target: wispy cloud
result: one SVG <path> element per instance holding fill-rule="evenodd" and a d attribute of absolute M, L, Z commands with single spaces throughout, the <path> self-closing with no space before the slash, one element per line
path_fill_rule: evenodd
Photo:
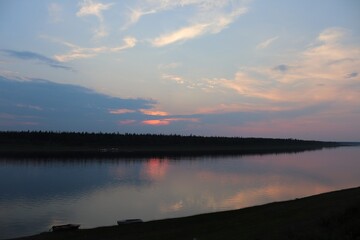
<path fill-rule="evenodd" d="M 197 24 L 195 25 L 194 25 L 182 28 L 174 32 L 163 35 L 159 37 L 158 37 L 151 41 L 153 46 L 160 47 L 180 41 L 186 40 L 200 36 L 209 31 L 209 24 Z"/>
<path fill-rule="evenodd" d="M 226 0 L 184 0 L 170 1 L 164 0 L 143 0 L 139 2 L 138 7 L 134 8 L 129 8 L 130 12 L 128 15 L 128 22 L 124 25 L 127 26 L 137 23 L 143 16 L 171 10 L 178 8 L 182 8 L 192 6 L 196 8 L 197 14 L 221 10 L 230 5 L 236 5 L 236 3 L 241 1 L 235 0 L 236 1 Z"/>
<path fill-rule="evenodd" d="M 232 12 L 227 14 L 223 14 L 215 18 L 189 25 L 190 26 L 183 27 L 173 32 L 167 33 L 160 36 L 152 40 L 151 41 L 152 45 L 156 47 L 162 47 L 170 44 L 187 40 L 199 37 L 205 34 L 215 34 L 221 32 L 225 28 L 231 24 L 237 17 L 247 12 L 247 8 L 239 8 Z"/>
<path fill-rule="evenodd" d="M 197 79 L 193 79 L 177 74 L 171 73 L 167 73 L 163 72 L 165 73 L 161 73 L 161 77 L 163 80 L 170 81 L 189 89 L 200 89 L 206 91 L 210 90 L 218 83 L 213 84 L 214 79 L 208 79 L 204 78 L 200 79 L 196 78 Z"/>
<path fill-rule="evenodd" d="M 317 39 L 322 42 L 327 43 L 336 43 L 340 41 L 347 35 L 348 31 L 342 28 L 329 28 L 327 29 L 326 29 L 320 33 Z"/>
<path fill-rule="evenodd" d="M 234 79 L 220 79 L 216 81 L 220 86 L 231 89 L 245 97 L 253 98 L 265 101 L 271 101 L 281 103 L 293 104 L 293 106 L 308 105 L 317 104 L 327 102 L 337 102 L 349 106 L 353 106 L 357 105 L 360 98 L 359 86 L 356 88 L 356 81 L 360 80 L 359 76 L 360 50 L 357 46 L 342 43 L 346 35 L 345 30 L 337 28 L 327 29 L 320 33 L 315 42 L 304 51 L 295 55 L 292 61 L 288 64 L 280 64 L 273 68 L 265 68 L 261 67 L 244 69 L 236 73 Z M 351 59 L 351 61 L 343 61 L 343 59 Z"/>
<path fill-rule="evenodd" d="M 322 138 L 316 133 L 329 131 L 346 132 L 355 137 L 354 129 L 349 130 L 345 125 L 352 126 L 357 126 L 360 118 L 359 106 L 360 92 L 360 49 L 350 37 L 344 29 L 325 29 L 301 51 L 293 52 L 288 61 L 284 63 L 282 58 L 279 64 L 274 59 L 274 66 L 243 67 L 235 73 L 233 78 L 212 78 L 197 79 L 196 84 L 192 85 L 195 89 L 209 92 L 209 99 L 211 99 L 211 106 L 198 106 L 191 115 L 186 115 L 186 118 L 199 118 L 201 123 L 192 122 L 188 125 L 195 126 L 205 132 L 216 132 L 215 128 L 220 129 L 219 133 L 262 136 L 277 136 L 281 137 L 298 136 L 310 137 L 318 139 Z M 172 124 L 165 119 L 173 116 L 169 116 L 163 119 L 159 118 L 153 119 L 152 124 L 168 125 Z M 178 82 L 181 78 L 174 74 L 169 74 L 162 77 Z M 189 81 L 185 79 L 183 85 L 189 85 Z M 215 95 L 219 99 L 212 99 Z M 282 129 L 291 129 L 291 131 L 286 131 Z M 227 97 L 221 98 L 222 94 Z M 316 132 L 315 136 L 312 132 Z"/>
<path fill-rule="evenodd" d="M 60 62 L 65 62 L 74 60 L 78 59 L 91 58 L 97 56 L 98 54 L 111 52 L 114 53 L 122 51 L 127 49 L 132 48 L 136 45 L 137 41 L 137 39 L 133 37 L 127 37 L 123 39 L 123 44 L 118 46 L 113 47 L 99 46 L 101 47 L 89 48 L 81 47 L 71 43 L 54 39 L 50 39 L 56 42 L 71 48 L 72 49 L 68 52 L 64 54 L 58 54 L 54 56 L 55 59 Z"/>
<path fill-rule="evenodd" d="M 104 18 L 102 12 L 109 9 L 114 4 L 112 3 L 105 4 L 101 3 L 95 2 L 91 0 L 84 0 L 80 2 L 80 7 L 79 11 L 75 14 L 79 17 L 82 17 L 92 15 L 97 17 L 99 21 L 99 26 L 94 31 L 94 37 L 96 38 L 100 38 L 104 37 L 108 35 L 108 33 L 104 24 Z"/>
<path fill-rule="evenodd" d="M 259 50 L 264 49 L 268 47 L 280 37 L 276 36 L 271 38 L 270 38 L 262 42 L 256 46 L 256 50 L 257 49 Z"/>
<path fill-rule="evenodd" d="M 102 11 L 108 10 L 113 4 L 113 3 L 106 4 L 100 3 L 95 2 L 91 0 L 84 0 L 80 3 L 80 7 L 79 11 L 75 14 L 78 16 L 82 16 L 93 15 L 99 18 L 100 22 L 101 21 L 103 20 Z"/>
<path fill-rule="evenodd" d="M 171 74 L 163 74 L 162 77 L 162 79 L 174 81 L 178 83 L 179 84 L 184 84 L 185 82 L 184 78 L 180 76 Z"/>
<path fill-rule="evenodd" d="M 125 30 L 139 21 L 143 16 L 152 14 L 156 13 L 156 10 L 154 9 L 146 11 L 139 9 L 135 9 L 129 8 L 128 18 L 127 22 L 120 28 L 123 30 Z"/>
<path fill-rule="evenodd" d="M 237 17 L 247 12 L 248 10 L 243 1 L 239 0 L 182 0 L 178 1 L 150 0 L 139 0 L 136 7 L 129 7 L 128 19 L 122 29 L 124 30 L 135 24 L 147 15 L 156 14 L 177 9 L 182 9 L 191 8 L 192 15 L 183 20 L 184 24 L 176 29 L 160 35 L 150 40 L 151 44 L 156 47 L 160 47 L 179 42 L 199 37 L 206 34 L 215 34 L 220 32 L 227 27 L 237 19 Z"/>
<path fill-rule="evenodd" d="M 1 51 L 9 56 L 20 59 L 25 60 L 34 60 L 41 63 L 45 64 L 51 67 L 56 68 L 68 70 L 73 70 L 72 68 L 64 65 L 59 61 L 57 59 L 53 59 L 40 54 L 28 51 L 18 51 L 6 49 L 1 50 Z"/>

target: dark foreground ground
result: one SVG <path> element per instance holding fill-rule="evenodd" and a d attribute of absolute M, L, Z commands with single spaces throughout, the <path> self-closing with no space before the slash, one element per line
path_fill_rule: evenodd
<path fill-rule="evenodd" d="M 116 239 L 126 240 L 133 239 L 159 240 L 164 239 L 187 239 L 191 240 L 216 239 L 268 239 L 360 239 L 360 187 L 327 193 L 295 200 L 274 203 L 237 210 L 206 214 L 187 217 L 146 222 L 130 225 L 102 227 L 91 229 L 81 229 L 74 232 L 52 233 L 45 233 L 20 239 L 28 240 L 59 239 L 79 240 L 86 239 L 101 239 L 105 240 Z"/>

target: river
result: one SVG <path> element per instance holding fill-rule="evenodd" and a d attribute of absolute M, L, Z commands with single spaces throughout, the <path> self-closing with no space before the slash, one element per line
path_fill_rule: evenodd
<path fill-rule="evenodd" d="M 69 223 L 78 223 L 83 228 L 110 225 L 115 225 L 117 220 L 132 218 L 140 218 L 146 221 L 150 220 L 177 217 L 247 207 L 277 201 L 292 199 L 345 188 L 360 186 L 360 147 L 341 147 L 297 153 L 242 156 L 130 159 L 75 160 L 63 159 L 44 160 L 34 159 L 0 159 L 0 239 L 34 234 L 46 231 L 53 225 Z"/>

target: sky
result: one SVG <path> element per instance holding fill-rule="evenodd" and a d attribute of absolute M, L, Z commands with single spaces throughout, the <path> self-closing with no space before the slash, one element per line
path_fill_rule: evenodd
<path fill-rule="evenodd" d="M 360 141 L 360 0 L 271 0 L 87 0 L 39 0 L 35 1 L 13 0 L 0 0 L 0 130 L 34 130 L 170 134 L 216 136 L 290 138 L 343 141 Z"/>

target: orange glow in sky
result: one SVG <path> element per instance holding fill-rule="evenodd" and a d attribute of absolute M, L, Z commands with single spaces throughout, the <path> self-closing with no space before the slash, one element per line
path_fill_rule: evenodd
<path fill-rule="evenodd" d="M 148 125 L 169 125 L 170 123 L 170 121 L 166 120 L 146 120 L 142 122 L 143 124 Z"/>
<path fill-rule="evenodd" d="M 158 111 L 150 110 L 142 109 L 140 110 L 143 114 L 153 116 L 165 116 L 170 115 L 166 112 L 162 111 Z"/>

